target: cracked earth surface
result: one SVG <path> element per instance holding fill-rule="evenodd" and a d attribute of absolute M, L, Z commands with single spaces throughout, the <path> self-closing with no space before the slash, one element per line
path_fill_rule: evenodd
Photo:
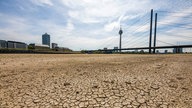
<path fill-rule="evenodd" d="M 192 55 L 188 54 L 176 55 L 85 55 L 43 55 L 39 54 L 35 55 L 31 54 L 10 54 L 6 55 L 2 54 L 0 56 L 0 108 L 12 108 L 10 107 L 19 108 L 61 108 L 191 108 L 192 104 Z"/>

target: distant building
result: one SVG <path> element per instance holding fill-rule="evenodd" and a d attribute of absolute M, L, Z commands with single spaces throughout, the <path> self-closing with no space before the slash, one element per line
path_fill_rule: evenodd
<path fill-rule="evenodd" d="M 145 53 L 144 50 L 140 50 L 140 53 Z"/>
<path fill-rule="evenodd" d="M 69 52 L 73 51 L 71 49 L 64 47 L 56 47 L 55 50 L 58 51 Z"/>
<path fill-rule="evenodd" d="M 138 50 L 137 49 L 133 52 L 138 53 Z"/>
<path fill-rule="evenodd" d="M 48 45 L 50 48 L 50 35 L 46 33 L 42 35 L 42 44 L 44 45 Z"/>
<path fill-rule="evenodd" d="M 114 52 L 118 52 L 118 47 L 114 47 Z"/>
<path fill-rule="evenodd" d="M 27 49 L 27 44 L 22 42 L 12 41 L 7 41 L 7 48 L 11 48 L 22 49 Z"/>
<path fill-rule="evenodd" d="M 15 48 L 14 42 L 8 41 L 7 44 L 8 48 Z"/>
<path fill-rule="evenodd" d="M 4 40 L 0 40 L 0 48 L 7 48 L 7 41 Z"/>
<path fill-rule="evenodd" d="M 173 53 L 183 53 L 183 48 L 174 48 L 173 51 Z"/>
<path fill-rule="evenodd" d="M 168 52 L 168 50 L 165 50 L 164 53 L 167 54 Z"/>
<path fill-rule="evenodd" d="M 103 49 L 106 50 L 102 53 L 109 54 L 113 53 L 113 50 L 108 50 L 108 48 L 106 47 Z"/>
<path fill-rule="evenodd" d="M 58 44 L 56 43 L 52 43 L 52 49 L 56 49 L 54 48 L 58 47 Z"/>
<path fill-rule="evenodd" d="M 44 45 L 35 43 L 32 43 L 28 45 L 32 48 L 30 49 L 41 50 L 47 50 L 51 48 L 47 45 Z"/>

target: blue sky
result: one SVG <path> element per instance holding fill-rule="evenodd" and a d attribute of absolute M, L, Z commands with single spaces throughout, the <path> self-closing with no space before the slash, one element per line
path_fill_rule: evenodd
<path fill-rule="evenodd" d="M 158 30 L 157 39 L 159 40 L 158 45 L 166 45 L 161 41 L 176 44 L 192 44 L 192 29 L 191 31 L 192 25 L 192 0 L 0 0 L 0 40 L 14 40 L 28 43 L 41 43 L 41 35 L 46 32 L 51 35 L 51 42 L 59 43 L 59 46 L 68 47 L 74 50 L 91 49 L 97 49 L 105 47 L 112 48 L 119 45 L 119 40 L 118 31 L 121 24 L 124 31 L 123 37 L 123 47 L 148 46 L 149 24 L 150 10 L 154 8 L 154 12 L 158 12 Z"/>

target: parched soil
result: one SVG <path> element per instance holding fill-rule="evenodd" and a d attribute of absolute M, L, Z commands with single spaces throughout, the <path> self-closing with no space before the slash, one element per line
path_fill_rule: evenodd
<path fill-rule="evenodd" d="M 0 108 L 9 108 L 13 107 L 18 108 L 22 107 L 27 108 L 29 107 L 34 108 L 78 108 L 82 107 L 87 108 L 192 108 L 192 54 L 171 55 L 173 54 L 163 55 L 118 55 L 91 55 L 87 54 L 65 55 L 55 55 L 49 54 L 45 55 L 41 54 L 0 54 Z"/>

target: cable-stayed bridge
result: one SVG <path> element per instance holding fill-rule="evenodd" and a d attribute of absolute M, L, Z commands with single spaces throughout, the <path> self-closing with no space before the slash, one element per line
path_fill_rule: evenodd
<path fill-rule="evenodd" d="M 109 40 L 105 42 L 101 45 L 98 47 L 99 51 L 111 51 L 118 50 L 119 52 L 123 51 L 134 50 L 148 50 L 149 53 L 155 53 L 157 49 L 167 49 L 174 48 L 172 49 L 188 48 L 192 48 L 192 11 L 177 11 L 173 12 L 165 11 L 155 11 L 151 10 L 151 12 L 147 12 L 138 17 L 130 23 L 130 21 L 127 25 L 126 23 L 122 25 L 123 34 L 120 34 L 120 38 L 116 37 Z M 116 49 L 112 48 L 116 46 Z M 89 50 L 92 51 L 97 51 L 95 50 Z"/>

